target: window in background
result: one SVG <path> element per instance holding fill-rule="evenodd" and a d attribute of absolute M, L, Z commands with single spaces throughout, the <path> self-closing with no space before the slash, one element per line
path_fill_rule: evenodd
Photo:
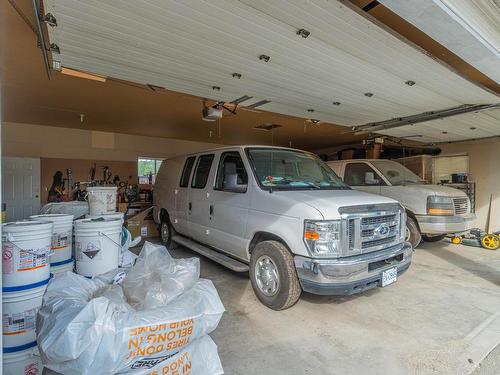
<path fill-rule="evenodd" d="M 138 158 L 138 184 L 146 184 L 155 183 L 156 176 L 163 160 L 162 159 L 142 158 Z"/>

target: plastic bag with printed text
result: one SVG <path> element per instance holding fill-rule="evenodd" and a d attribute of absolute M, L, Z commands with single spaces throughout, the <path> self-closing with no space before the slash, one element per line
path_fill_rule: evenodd
<path fill-rule="evenodd" d="M 214 343 L 206 336 L 216 328 L 225 310 L 212 281 L 199 279 L 199 259 L 173 259 L 165 248 L 146 242 L 135 265 L 127 271 L 118 269 L 91 279 L 68 272 L 52 280 L 49 284 L 37 317 L 37 339 L 42 361 L 47 368 L 66 375 L 152 374 L 160 374 L 164 371 L 169 371 L 168 364 L 172 366 L 182 365 L 186 375 L 217 375 L 223 373 Z M 162 369 L 155 373 L 154 368 Z"/>

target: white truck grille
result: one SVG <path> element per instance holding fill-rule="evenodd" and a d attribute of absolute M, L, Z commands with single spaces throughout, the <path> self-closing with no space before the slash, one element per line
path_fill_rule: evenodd
<path fill-rule="evenodd" d="M 467 214 L 469 211 L 469 201 L 467 197 L 461 197 L 459 198 L 453 198 L 453 202 L 455 213 L 456 215 Z"/>
<path fill-rule="evenodd" d="M 398 204 L 385 204 L 383 205 L 362 206 L 344 207 L 340 209 L 343 220 L 346 240 L 343 249 L 344 256 L 354 255 L 376 251 L 391 247 L 403 242 L 406 218 L 404 210 Z"/>

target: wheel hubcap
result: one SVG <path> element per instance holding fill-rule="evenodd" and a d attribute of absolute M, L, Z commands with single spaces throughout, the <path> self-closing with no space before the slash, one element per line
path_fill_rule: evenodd
<path fill-rule="evenodd" d="M 162 240 L 165 244 L 168 241 L 169 237 L 169 228 L 168 224 L 164 222 L 161 227 L 161 234 Z"/>
<path fill-rule="evenodd" d="M 270 257 L 266 256 L 262 256 L 256 261 L 255 272 L 255 279 L 259 290 L 267 296 L 273 296 L 278 292 L 280 284 L 279 275 L 276 266 Z"/>

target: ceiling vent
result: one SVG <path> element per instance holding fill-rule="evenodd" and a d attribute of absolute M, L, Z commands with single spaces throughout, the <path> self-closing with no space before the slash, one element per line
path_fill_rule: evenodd
<path fill-rule="evenodd" d="M 282 127 L 282 125 L 269 123 L 265 123 L 254 127 L 254 129 L 258 130 L 269 131 L 274 130 L 274 129 Z"/>

